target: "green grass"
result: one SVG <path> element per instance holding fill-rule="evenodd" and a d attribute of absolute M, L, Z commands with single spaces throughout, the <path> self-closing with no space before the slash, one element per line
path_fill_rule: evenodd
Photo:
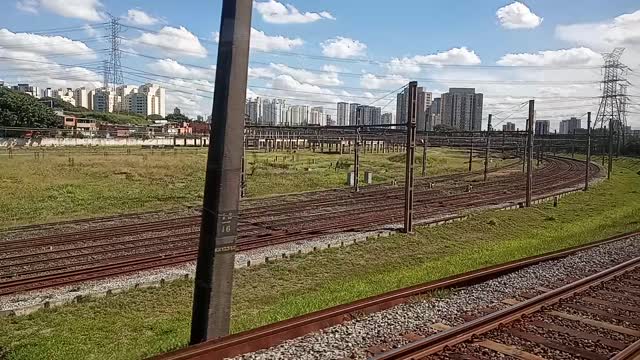
<path fill-rule="evenodd" d="M 34 157 L 33 150 L 15 150 L 13 158 L 9 158 L 8 153 L 0 153 L 0 193 L 7 195 L 0 197 L 0 229 L 16 225 L 54 221 L 198 205 L 202 202 L 206 157 L 206 149 L 200 148 L 169 150 L 154 150 L 130 149 L 130 155 L 125 148 L 76 148 L 72 149 L 47 149 L 38 157 Z M 315 154 L 311 152 L 289 153 L 252 153 L 247 153 L 248 195 L 252 197 L 333 188 L 344 186 L 352 160 L 348 155 Z M 398 154 L 364 154 L 361 164 L 362 173 L 371 170 L 374 174 L 374 183 L 403 178 L 405 164 L 394 160 Z M 435 149 L 430 153 L 429 168 L 432 175 L 464 171 L 467 159 L 465 153 L 443 149 Z M 474 165 L 477 170 L 482 162 L 478 157 Z M 335 170 L 336 162 L 340 162 L 345 165 Z M 496 159 L 494 167 L 503 161 Z"/>
<path fill-rule="evenodd" d="M 599 184 L 586 193 L 573 194 L 561 199 L 558 209 L 546 203 L 527 209 L 485 212 L 460 222 L 436 227 L 418 228 L 415 236 L 398 235 L 345 248 L 327 250 L 271 264 L 235 271 L 232 327 L 235 332 L 395 289 L 503 262 L 599 240 L 618 233 L 640 230 L 640 160 L 616 161 L 614 179 Z M 6 350 L 6 359 L 137 359 L 184 346 L 188 339 L 192 282 L 178 281 L 158 289 L 142 289 L 54 309 L 44 310 L 25 317 L 0 319 L 0 347 Z"/>

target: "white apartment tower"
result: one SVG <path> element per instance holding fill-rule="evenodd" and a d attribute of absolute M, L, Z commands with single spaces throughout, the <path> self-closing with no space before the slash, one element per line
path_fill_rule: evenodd
<path fill-rule="evenodd" d="M 349 125 L 349 104 L 345 102 L 338 102 L 337 105 L 337 124 L 338 126 L 342 126 Z"/>
<path fill-rule="evenodd" d="M 154 84 L 146 84 L 139 87 L 138 92 L 130 95 L 131 103 L 131 111 L 138 114 L 146 116 L 151 115 L 158 115 L 165 117 L 166 113 L 165 106 L 166 106 L 165 93 L 165 89 Z"/>
<path fill-rule="evenodd" d="M 87 108 L 85 109 L 90 109 L 89 104 L 89 100 L 88 91 L 86 88 L 82 87 L 82 88 L 75 89 L 73 93 L 73 97 L 75 102 L 75 106 L 82 107 Z"/>

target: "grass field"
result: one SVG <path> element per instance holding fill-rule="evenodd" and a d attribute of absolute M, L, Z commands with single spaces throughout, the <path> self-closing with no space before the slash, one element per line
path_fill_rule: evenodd
<path fill-rule="evenodd" d="M 16 225 L 46 222 L 196 205 L 200 204 L 203 191 L 206 155 L 206 149 L 199 148 L 172 150 L 127 150 L 123 148 L 77 149 L 48 149 L 35 158 L 33 151 L 17 150 L 11 159 L 6 152 L 0 153 L 0 193 L 5 195 L 0 197 L 0 229 Z M 310 152 L 288 153 L 257 153 L 247 152 L 248 196 L 252 197 L 333 188 L 345 186 L 347 173 L 352 165 L 352 155 L 323 154 Z M 361 162 L 361 178 L 365 171 L 373 171 L 375 183 L 404 178 L 404 163 L 401 154 L 391 154 L 363 154 Z M 430 152 L 428 168 L 431 175 L 465 171 L 468 165 L 468 156 L 463 152 L 444 149 L 434 149 Z M 476 157 L 474 167 L 478 170 L 482 165 L 482 159 Z M 497 167 L 502 161 L 496 158 L 492 165 Z"/>
<path fill-rule="evenodd" d="M 486 212 L 454 224 L 417 229 L 416 236 L 397 235 L 344 248 L 313 253 L 293 259 L 235 271 L 232 327 L 236 332 L 383 292 L 503 262 L 586 243 L 624 232 L 640 230 L 640 160 L 616 160 L 613 179 L 593 187 L 589 192 L 570 195 L 562 199 L 557 209 L 546 203 L 527 209 Z M 157 289 L 142 289 L 54 309 L 44 310 L 25 317 L 0 319 L 0 349 L 8 359 L 137 359 L 184 346 L 188 340 L 192 281 L 178 281 Z"/>

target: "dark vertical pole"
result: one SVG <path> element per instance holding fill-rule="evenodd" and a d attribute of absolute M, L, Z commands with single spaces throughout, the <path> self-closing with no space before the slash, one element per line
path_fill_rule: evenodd
<path fill-rule="evenodd" d="M 612 172 L 613 150 L 613 117 L 611 117 L 609 123 L 608 145 L 608 157 L 607 178 L 611 179 Z"/>
<path fill-rule="evenodd" d="M 414 169 L 415 150 L 417 103 L 417 82 L 413 81 L 409 83 L 408 91 L 408 107 L 407 132 L 406 163 L 405 186 L 405 202 L 404 225 L 404 233 L 413 233 L 413 191 Z"/>
<path fill-rule="evenodd" d="M 504 130 L 503 129 L 502 136 L 502 147 L 501 152 L 504 157 L 505 147 L 505 138 L 506 134 Z"/>
<path fill-rule="evenodd" d="M 359 156 L 360 134 L 360 128 L 356 128 L 356 136 L 354 150 L 354 189 L 357 193 L 359 190 Z"/>
<path fill-rule="evenodd" d="M 527 156 L 528 147 L 527 145 L 528 137 L 529 119 L 527 119 L 525 130 L 525 133 L 527 133 L 527 135 L 524 142 L 522 152 L 522 172 L 525 173 L 526 171 L 526 162 L 528 157 Z"/>
<path fill-rule="evenodd" d="M 585 180 L 584 191 L 587 191 L 589 186 L 589 175 L 591 159 L 591 112 L 587 112 L 587 138 L 586 149 L 585 172 Z"/>
<path fill-rule="evenodd" d="M 533 160 L 533 125 L 535 113 L 535 100 L 529 100 L 529 113 L 527 127 L 527 170 L 526 193 L 526 207 L 530 207 L 532 199 L 533 172 L 532 164 Z"/>
<path fill-rule="evenodd" d="M 246 194 L 246 140 L 246 135 L 244 135 L 243 140 L 242 158 L 241 169 L 241 183 L 240 198 L 244 198 Z"/>
<path fill-rule="evenodd" d="M 573 134 L 571 146 L 572 152 L 572 158 L 575 159 L 575 146 L 576 132 L 574 128 Z"/>
<path fill-rule="evenodd" d="M 489 131 L 487 132 L 486 143 L 485 153 L 484 166 L 484 179 L 485 183 L 487 181 L 488 173 L 489 158 L 490 146 L 490 141 L 491 132 Z M 490 118 L 491 120 L 491 114 L 490 116 L 489 114 Z"/>
<path fill-rule="evenodd" d="M 427 121 L 425 120 L 424 130 L 425 132 L 423 139 L 423 145 L 422 166 L 422 176 L 424 177 L 426 176 L 427 158 L 428 137 L 427 128 Z"/>
<path fill-rule="evenodd" d="M 194 344 L 229 334 L 231 296 L 237 231 L 242 154 L 241 143 L 243 137 L 245 96 L 246 92 L 252 8 L 252 0 L 223 0 L 212 116 L 215 120 L 212 125 L 207 164 L 198 255 L 196 269 L 190 343 Z"/>
<path fill-rule="evenodd" d="M 469 155 L 469 162 L 468 171 L 471 172 L 472 170 L 473 153 L 474 147 L 473 140 L 474 142 L 473 133 L 471 133 L 471 141 Z"/>

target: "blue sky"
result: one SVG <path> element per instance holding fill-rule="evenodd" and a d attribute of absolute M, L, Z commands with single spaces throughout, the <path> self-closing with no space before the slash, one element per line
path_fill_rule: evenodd
<path fill-rule="evenodd" d="M 561 118 L 597 110 L 601 60 L 599 53 L 621 46 L 628 48 L 622 61 L 633 69 L 640 65 L 640 3 L 630 0 L 569 0 L 533 0 L 522 3 L 487 0 L 431 1 L 407 0 L 396 6 L 385 1 L 337 0 L 314 1 L 306 0 L 262 0 L 254 3 L 252 44 L 263 51 L 252 51 L 249 96 L 263 95 L 286 97 L 289 102 L 324 106 L 330 114 L 337 100 L 369 104 L 411 79 L 419 79 L 420 85 L 437 94 L 451 87 L 476 87 L 486 98 L 485 116 L 491 112 L 520 124 L 527 114 L 518 106 L 530 96 L 539 99 L 539 118 L 550 118 L 554 129 Z M 13 59 L 47 59 L 54 68 L 54 80 L 41 72 L 31 72 L 18 60 L 0 60 L 0 79 L 12 84 L 28 72 L 27 80 L 42 86 L 98 86 L 101 79 L 99 61 L 104 58 L 103 23 L 107 12 L 120 18 L 125 27 L 123 48 L 139 55 L 123 54 L 126 83 L 140 83 L 154 79 L 168 88 L 168 102 L 171 107 L 179 106 L 190 115 L 207 115 L 211 106 L 210 93 L 213 88 L 213 70 L 205 69 L 215 64 L 216 45 L 214 33 L 218 31 L 221 5 L 220 0 L 154 1 L 79 0 L 4 0 L 0 7 L 0 46 L 0 55 Z M 35 46 L 55 35 L 77 41 L 73 46 L 57 38 L 48 44 L 60 44 L 58 51 Z M 30 37 L 22 33 L 45 29 L 81 27 L 87 25 L 93 29 L 38 33 Z M 391 94 L 373 104 L 393 112 L 394 102 Z M 78 42 L 96 54 L 77 54 Z M 639 128 L 638 115 L 630 114 L 629 123 Z M 60 68 L 58 64 L 79 66 Z M 637 93 L 632 83 L 629 93 Z"/>

